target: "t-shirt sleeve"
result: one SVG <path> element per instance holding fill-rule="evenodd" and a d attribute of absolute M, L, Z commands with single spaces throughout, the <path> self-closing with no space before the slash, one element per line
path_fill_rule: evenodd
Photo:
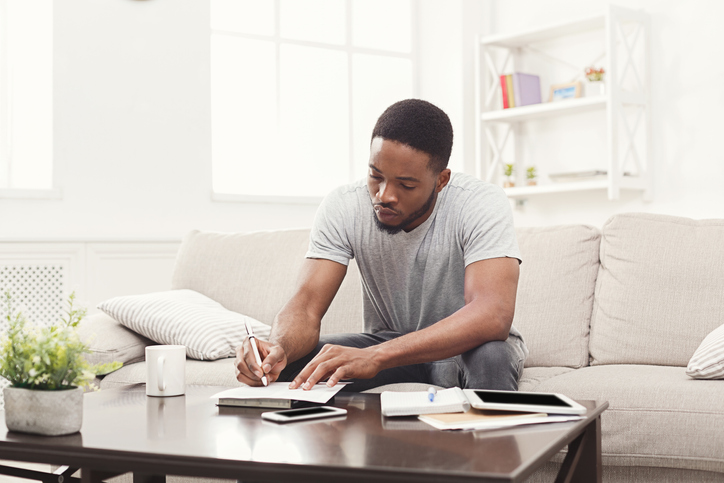
<path fill-rule="evenodd" d="M 310 237 L 309 247 L 305 258 L 326 259 L 337 262 L 346 266 L 354 256 L 345 225 L 351 220 L 355 220 L 353 214 L 348 212 L 350 207 L 344 203 L 344 194 L 341 189 L 337 189 L 325 197 L 316 214 Z"/>
<path fill-rule="evenodd" d="M 480 260 L 505 257 L 515 258 L 522 262 L 514 227 L 513 216 L 509 201 L 501 188 L 494 185 L 487 185 L 473 193 L 466 203 L 463 211 L 462 226 L 462 246 L 465 266 Z"/>

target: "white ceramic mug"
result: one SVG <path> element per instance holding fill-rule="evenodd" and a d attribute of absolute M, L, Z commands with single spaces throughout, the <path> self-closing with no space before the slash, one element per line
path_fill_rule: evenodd
<path fill-rule="evenodd" d="M 186 350 L 185 346 L 179 345 L 157 345 L 145 347 L 147 377 L 146 382 L 146 394 L 149 396 L 176 396 L 185 394 L 185 368 Z"/>

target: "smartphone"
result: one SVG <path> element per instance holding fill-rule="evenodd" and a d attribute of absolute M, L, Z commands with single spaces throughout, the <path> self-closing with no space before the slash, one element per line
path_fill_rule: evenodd
<path fill-rule="evenodd" d="M 283 423 L 306 420 L 323 418 L 345 416 L 348 410 L 329 406 L 318 406 L 314 407 L 304 408 L 265 412 L 261 415 L 262 419 L 268 420 L 278 423 Z"/>
<path fill-rule="evenodd" d="M 530 412 L 542 412 L 552 414 L 582 415 L 586 413 L 586 408 L 564 395 L 555 393 L 541 393 L 510 391 L 504 391 L 465 389 L 464 392 L 468 398 L 473 408 L 482 409 Z"/>

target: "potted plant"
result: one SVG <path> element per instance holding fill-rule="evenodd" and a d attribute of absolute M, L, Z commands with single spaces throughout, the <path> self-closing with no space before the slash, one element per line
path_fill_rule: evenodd
<path fill-rule="evenodd" d="M 515 186 L 515 184 L 512 179 L 512 176 L 514 172 L 514 164 L 505 164 L 503 167 L 503 174 L 505 175 L 506 179 L 504 182 L 503 186 L 506 188 Z"/>
<path fill-rule="evenodd" d="M 49 326 L 37 327 L 30 324 L 20 311 L 14 312 L 11 294 L 5 292 L 7 332 L 0 341 L 0 375 L 9 381 L 11 385 L 3 390 L 6 424 L 9 430 L 48 435 L 60 435 L 73 433 L 80 430 L 82 422 L 83 396 L 84 388 L 95 388 L 91 382 L 96 375 L 106 374 L 120 368 L 122 364 L 118 362 L 106 364 L 90 365 L 83 355 L 89 351 L 76 332 L 76 327 L 85 315 L 87 310 L 74 308 L 75 292 L 69 296 L 66 317 Z"/>
<path fill-rule="evenodd" d="M 601 96 L 605 94 L 605 81 L 604 83 L 605 72 L 604 68 L 596 68 L 592 66 L 585 69 L 586 82 L 584 84 L 585 97 L 596 96 Z"/>
<path fill-rule="evenodd" d="M 530 186 L 535 186 L 537 183 L 536 179 L 537 177 L 537 172 L 535 166 L 531 166 L 526 169 L 526 173 L 527 185 Z"/>

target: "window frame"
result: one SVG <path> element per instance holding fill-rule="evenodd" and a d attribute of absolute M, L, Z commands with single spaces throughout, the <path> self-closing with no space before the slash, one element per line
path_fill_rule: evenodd
<path fill-rule="evenodd" d="M 7 0 L 0 0 L 0 139 L 0 172 L 4 172 L 9 182 L 12 178 L 13 160 L 13 148 L 12 144 L 13 134 L 13 110 L 12 67 L 9 60 L 8 51 L 8 15 Z M 60 184 L 59 168 L 51 147 L 51 188 L 26 188 L 0 187 L 0 199 L 48 199 L 53 200 L 62 199 L 62 191 Z M 52 128 L 51 126 L 50 141 L 52 147 L 54 141 Z M 54 47 L 51 42 L 51 56 L 53 55 Z M 51 77 L 51 90 L 54 82 Z M 53 9 L 52 1 L 49 8 Z M 52 40 L 53 33 L 51 31 L 50 35 Z M 51 100 L 51 110 L 53 109 Z"/>
<path fill-rule="evenodd" d="M 419 42 L 418 29 L 419 9 L 416 0 L 410 0 L 410 52 L 406 53 L 370 48 L 354 46 L 352 40 L 353 17 L 352 12 L 352 0 L 345 0 L 345 43 L 341 45 L 321 42 L 283 38 L 280 34 L 280 0 L 274 0 L 274 35 L 248 34 L 209 27 L 210 38 L 216 35 L 229 36 L 252 40 L 273 41 L 275 46 L 276 64 L 276 73 L 277 123 L 280 118 L 280 71 L 280 52 L 282 44 L 325 49 L 346 53 L 347 63 L 349 139 L 348 155 L 348 178 L 346 182 L 353 182 L 358 178 L 354 176 L 354 127 L 353 118 L 354 114 L 353 103 L 353 55 L 358 54 L 373 55 L 410 60 L 412 68 L 412 97 L 419 97 L 420 88 L 419 75 Z M 319 205 L 325 196 L 304 196 L 258 195 L 216 192 L 213 187 L 213 174 L 211 175 L 211 201 L 222 202 L 265 203 L 276 204 L 304 204 Z M 213 172 L 213 153 L 210 159 L 210 168 Z"/>

